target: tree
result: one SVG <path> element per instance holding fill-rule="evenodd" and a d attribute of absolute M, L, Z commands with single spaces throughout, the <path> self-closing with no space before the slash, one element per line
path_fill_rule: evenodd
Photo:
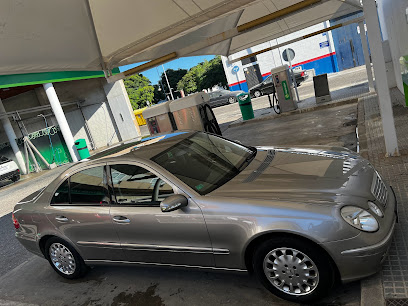
<path fill-rule="evenodd" d="M 223 87 L 226 87 L 228 84 L 223 66 L 222 61 L 220 56 L 216 56 L 215 58 L 209 61 L 205 71 L 202 77 L 201 86 L 201 90 L 204 89 L 211 88 L 216 85 Z"/>
<path fill-rule="evenodd" d="M 179 69 L 175 70 L 171 69 L 167 69 L 166 72 L 171 89 L 172 87 L 173 94 L 175 97 L 180 96 L 179 94 L 175 93 L 176 88 L 177 90 L 177 85 L 178 83 L 183 77 L 187 72 L 187 70 L 185 69 Z M 167 95 L 170 93 L 164 73 L 162 73 L 161 76 L 161 82 Z"/>
<path fill-rule="evenodd" d="M 154 86 L 153 84 L 154 90 L 154 97 L 153 102 L 156 103 L 162 100 L 165 100 L 166 98 L 165 94 L 162 89 L 161 86 L 162 85 L 156 84 Z"/>
<path fill-rule="evenodd" d="M 147 100 L 150 104 L 153 100 L 154 94 L 154 88 L 151 84 L 150 80 L 146 77 L 141 74 L 136 74 L 131 76 L 124 79 L 124 84 L 130 100 L 133 109 L 144 108 L 147 104 Z"/>
<path fill-rule="evenodd" d="M 206 62 L 203 62 L 191 68 L 190 69 L 184 77 L 178 82 L 177 87 L 178 90 L 184 90 L 185 94 L 188 94 L 196 92 L 201 90 L 201 79 L 205 69 Z"/>
<path fill-rule="evenodd" d="M 184 77 L 178 82 L 177 86 L 178 90 L 184 90 L 185 93 L 188 94 L 196 92 L 201 91 L 205 89 L 211 88 L 216 85 L 223 86 L 227 86 L 227 81 L 220 56 L 216 56 L 215 58 L 198 64 L 190 69 Z"/>

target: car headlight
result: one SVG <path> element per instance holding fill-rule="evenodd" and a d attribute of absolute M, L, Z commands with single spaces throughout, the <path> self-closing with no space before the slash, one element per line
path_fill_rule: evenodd
<path fill-rule="evenodd" d="M 381 210 L 377 205 L 370 201 L 368 201 L 368 205 L 371 211 L 375 213 L 377 216 L 382 217 L 384 216 L 382 211 Z"/>
<path fill-rule="evenodd" d="M 345 221 L 354 227 L 360 230 L 368 232 L 374 232 L 378 230 L 379 226 L 377 221 L 373 215 L 369 212 L 361 208 L 353 206 L 346 206 L 341 209 L 341 215 Z"/>

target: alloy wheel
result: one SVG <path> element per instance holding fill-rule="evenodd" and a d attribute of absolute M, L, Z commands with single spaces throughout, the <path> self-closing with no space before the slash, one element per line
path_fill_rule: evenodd
<path fill-rule="evenodd" d="M 257 98 L 261 96 L 261 92 L 257 90 L 257 91 L 254 92 L 255 97 Z"/>
<path fill-rule="evenodd" d="M 49 248 L 49 252 L 50 258 L 54 266 L 62 273 L 66 275 L 71 275 L 75 272 L 76 268 L 76 264 L 74 256 L 70 250 L 64 245 L 60 243 L 53 243 Z"/>
<path fill-rule="evenodd" d="M 263 270 L 268 280 L 273 286 L 287 294 L 298 296 L 310 294 L 312 292 L 317 288 L 319 281 L 319 273 L 316 265 L 307 255 L 295 249 L 282 247 L 270 251 L 265 257 L 263 263 Z"/>

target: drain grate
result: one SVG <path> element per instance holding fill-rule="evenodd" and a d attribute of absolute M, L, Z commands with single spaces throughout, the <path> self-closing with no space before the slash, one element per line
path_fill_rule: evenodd
<path fill-rule="evenodd" d="M 387 299 L 386 302 L 386 306 L 408 306 L 408 299 Z"/>

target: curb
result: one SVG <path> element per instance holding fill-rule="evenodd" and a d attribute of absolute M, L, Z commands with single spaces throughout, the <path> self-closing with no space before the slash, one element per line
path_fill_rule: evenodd
<path fill-rule="evenodd" d="M 381 271 L 373 276 L 368 278 L 361 281 L 361 295 L 360 306 L 382 306 L 386 305 L 384 294 L 383 285 L 382 287 Z"/>
<path fill-rule="evenodd" d="M 373 276 L 362 280 L 361 283 L 361 291 L 360 306 L 382 306 L 386 305 L 382 280 L 381 271 Z M 368 151 L 368 147 L 365 122 L 365 114 L 364 99 L 360 98 L 358 100 L 357 121 L 358 135 L 360 151 L 359 154 L 364 158 L 368 159 L 369 156 Z"/>
<path fill-rule="evenodd" d="M 235 122 L 231 123 L 228 127 L 229 128 L 235 127 L 258 122 L 282 117 L 309 112 L 326 109 L 332 108 L 345 105 L 357 103 L 361 97 L 355 97 L 351 98 L 320 105 L 317 105 L 309 108 L 299 109 L 278 115 L 276 114 L 269 115 L 252 119 L 245 121 Z M 373 95 L 373 93 L 368 93 L 362 97 L 364 97 Z M 242 119 L 237 119 L 240 120 Z"/>

